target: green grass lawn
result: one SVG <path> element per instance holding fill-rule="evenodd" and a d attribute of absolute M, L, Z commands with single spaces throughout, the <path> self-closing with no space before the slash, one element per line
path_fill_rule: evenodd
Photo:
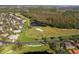
<path fill-rule="evenodd" d="M 28 28 L 27 23 L 26 21 L 23 27 L 22 32 L 21 31 L 19 38 L 17 39 L 21 42 L 28 42 L 33 40 L 33 39 L 27 36 L 26 35 L 26 31 L 28 30 L 27 26 Z"/>
<path fill-rule="evenodd" d="M 19 13 L 17 13 L 15 14 L 21 18 L 21 19 L 26 20 L 26 21 L 23 26 L 22 31 L 20 34 L 19 39 L 18 37 L 17 41 L 22 42 L 30 42 L 34 41 L 30 36 L 29 38 L 26 34 L 26 31 L 29 30 L 28 27 L 28 23 L 29 19 L 23 16 Z M 27 32 L 27 34 L 28 34 L 28 33 Z"/>
<path fill-rule="evenodd" d="M 14 52 L 13 47 L 16 45 L 12 44 L 5 44 L 5 45 L 1 47 L 0 52 L 1 54 L 5 54 L 14 53 L 15 51 Z"/>
<path fill-rule="evenodd" d="M 27 30 L 26 35 L 26 36 L 34 38 L 47 37 L 54 37 L 65 36 L 78 35 L 79 35 L 79 30 L 77 29 L 66 29 L 54 28 L 48 26 L 46 27 L 34 27 L 31 29 Z M 35 29 L 37 28 L 41 28 L 40 29 L 44 31 L 42 32 L 41 32 Z"/>
<path fill-rule="evenodd" d="M 27 44 L 25 45 L 21 48 L 19 48 L 21 49 L 17 48 L 15 53 L 19 53 L 30 52 L 39 52 L 46 51 L 50 49 L 48 45 L 43 45 L 34 47 L 30 46 L 28 46 Z"/>

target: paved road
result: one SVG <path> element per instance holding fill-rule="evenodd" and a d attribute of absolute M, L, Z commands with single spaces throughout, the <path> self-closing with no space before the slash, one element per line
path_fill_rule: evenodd
<path fill-rule="evenodd" d="M 38 42 L 8 42 L 0 40 L 1 43 L 8 44 L 44 44 L 44 42 L 36 41 Z"/>

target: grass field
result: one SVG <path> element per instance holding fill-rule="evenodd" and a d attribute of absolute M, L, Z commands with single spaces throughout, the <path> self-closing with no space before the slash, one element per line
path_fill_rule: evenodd
<path fill-rule="evenodd" d="M 52 28 L 48 26 L 46 27 L 33 27 L 33 28 L 28 30 L 27 32 L 26 30 L 26 36 L 34 38 L 40 38 L 41 36 L 44 37 L 53 37 L 51 36 L 55 37 L 62 36 L 74 35 L 78 35 L 79 34 L 79 30 L 77 29 L 64 29 L 56 28 Z M 37 31 L 36 28 L 41 28 L 39 29 L 43 30 L 43 32 Z"/>
<path fill-rule="evenodd" d="M 8 44 L 6 46 L 5 44 L 2 48 L 1 46 L 0 52 L 1 51 L 0 53 L 3 54 L 14 54 L 27 52 L 36 52 L 40 51 L 38 52 L 44 51 L 48 51 L 50 49 L 49 46 L 50 45 L 46 45 L 36 46 L 37 47 L 33 46 L 33 47 L 26 44 L 25 44 L 21 46 L 13 44 L 9 44 L 11 45 Z"/>
<path fill-rule="evenodd" d="M 15 14 L 21 18 L 22 19 L 27 21 L 24 23 L 23 29 L 22 27 L 22 32 L 20 34 L 19 38 L 17 40 L 20 42 L 26 42 L 33 41 L 30 37 L 26 36 L 26 32 L 28 29 L 28 18 L 27 18 L 23 16 L 19 13 L 17 13 Z"/>
<path fill-rule="evenodd" d="M 26 45 L 23 46 L 23 47 L 19 49 L 20 48 L 16 49 L 16 52 L 14 53 L 18 53 L 31 52 L 37 52 L 46 51 L 50 49 L 49 46 L 50 45 L 43 45 L 34 47 Z"/>

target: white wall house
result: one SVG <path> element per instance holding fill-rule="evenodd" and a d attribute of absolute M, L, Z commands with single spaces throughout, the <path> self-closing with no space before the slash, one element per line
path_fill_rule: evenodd
<path fill-rule="evenodd" d="M 14 33 L 20 33 L 22 31 L 20 30 L 13 30 Z"/>
<path fill-rule="evenodd" d="M 15 40 L 19 37 L 16 35 L 11 35 L 7 37 L 12 40 Z"/>

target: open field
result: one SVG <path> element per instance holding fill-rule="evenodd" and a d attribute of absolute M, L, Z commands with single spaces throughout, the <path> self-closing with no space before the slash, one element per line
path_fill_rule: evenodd
<path fill-rule="evenodd" d="M 26 36 L 34 38 L 38 38 L 42 36 L 47 37 L 55 37 L 62 36 L 75 35 L 79 35 L 79 30 L 77 29 L 64 29 L 56 28 L 52 28 L 48 26 L 46 27 L 33 27 L 33 28 L 26 31 Z M 42 30 L 44 31 L 42 32 L 41 32 L 35 29 L 40 28 Z"/>

